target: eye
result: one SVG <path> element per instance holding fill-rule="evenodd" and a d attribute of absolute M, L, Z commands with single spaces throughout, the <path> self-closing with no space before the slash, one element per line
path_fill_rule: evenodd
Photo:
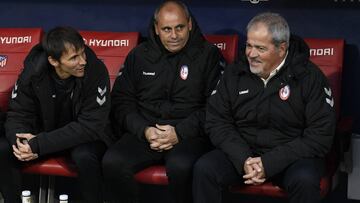
<path fill-rule="evenodd" d="M 166 27 L 162 29 L 163 31 L 168 33 L 169 31 L 170 33 L 171 29 L 172 28 Z"/>
<path fill-rule="evenodd" d="M 183 30 L 185 26 L 184 25 L 180 25 L 176 27 L 177 32 L 178 31 L 182 31 Z"/>

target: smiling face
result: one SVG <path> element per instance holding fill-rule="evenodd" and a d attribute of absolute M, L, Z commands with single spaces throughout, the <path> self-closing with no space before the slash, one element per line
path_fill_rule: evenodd
<path fill-rule="evenodd" d="M 74 46 L 70 44 L 66 43 L 68 44 L 65 44 L 66 51 L 63 52 L 59 60 L 56 60 L 49 56 L 48 59 L 51 65 L 54 66 L 55 70 L 57 74 L 61 79 L 65 79 L 71 77 L 69 76 L 79 77 L 83 77 L 85 72 L 86 59 L 85 48 L 82 48 L 78 50 L 76 50 Z"/>
<path fill-rule="evenodd" d="M 270 74 L 272 70 L 273 70 L 281 63 L 285 56 L 286 52 L 286 43 L 281 43 L 277 48 L 273 42 L 272 36 L 265 24 L 259 23 L 250 28 L 247 34 L 246 51 L 247 60 L 248 60 L 251 72 L 263 78 L 267 78 Z"/>
<path fill-rule="evenodd" d="M 156 34 L 159 36 L 161 42 L 166 49 L 170 52 L 175 53 L 179 51 L 184 48 L 189 38 L 190 32 L 192 28 L 192 23 L 190 18 L 188 19 L 185 13 L 182 8 L 178 4 L 170 3 L 161 8 L 157 16 L 157 21 L 154 25 Z"/>

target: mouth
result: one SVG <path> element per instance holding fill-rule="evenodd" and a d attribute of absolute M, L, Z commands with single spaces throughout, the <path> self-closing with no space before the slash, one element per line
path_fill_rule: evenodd
<path fill-rule="evenodd" d="M 249 64 L 252 66 L 257 66 L 261 64 L 262 62 L 258 60 L 250 59 L 249 60 Z"/>

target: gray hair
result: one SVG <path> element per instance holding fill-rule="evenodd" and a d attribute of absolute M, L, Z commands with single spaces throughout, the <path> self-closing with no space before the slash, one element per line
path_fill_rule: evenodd
<path fill-rule="evenodd" d="M 253 28 L 255 26 L 260 23 L 261 23 L 267 26 L 268 30 L 268 32 L 272 35 L 272 39 L 273 43 L 277 48 L 279 47 L 281 43 L 286 42 L 287 48 L 289 45 L 290 33 L 290 29 L 286 20 L 281 16 L 277 13 L 265 12 L 267 13 L 262 13 L 257 15 L 251 19 L 247 26 L 247 32 Z"/>
<path fill-rule="evenodd" d="M 154 23 L 157 24 L 158 20 L 158 15 L 161 9 L 165 6 L 170 3 L 173 3 L 177 5 L 183 10 L 188 21 L 190 20 L 190 13 L 187 7 L 183 2 L 176 0 L 168 0 L 166 1 L 165 1 L 159 5 L 156 9 L 154 13 Z"/>

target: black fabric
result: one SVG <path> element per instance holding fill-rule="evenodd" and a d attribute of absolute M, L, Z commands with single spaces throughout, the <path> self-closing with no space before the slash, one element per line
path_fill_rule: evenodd
<path fill-rule="evenodd" d="M 55 71 L 51 71 L 51 77 L 54 83 L 55 94 L 53 95 L 57 98 L 55 98 L 55 107 L 56 105 L 55 116 L 56 128 L 60 128 L 74 120 L 73 115 L 73 111 L 72 107 L 73 105 L 72 100 L 72 96 L 75 84 L 75 78 L 72 76 L 66 79 L 60 79 L 56 73 Z"/>
<path fill-rule="evenodd" d="M 87 59 L 84 77 L 71 79 L 67 81 L 54 80 L 52 76 L 53 68 L 47 61 L 47 57 L 41 45 L 37 45 L 31 50 L 24 63 L 24 69 L 18 79 L 14 93 L 15 97 L 10 100 L 7 121 L 5 125 L 6 129 L 6 135 L 9 141 L 14 144 L 16 139 L 16 133 L 31 133 L 37 136 L 38 148 L 38 154 L 41 156 L 51 153 L 61 151 L 85 143 L 101 140 L 108 144 L 112 142 L 111 134 L 107 127 L 109 124 L 108 117 L 110 109 L 110 82 L 108 73 L 106 67 L 90 48 L 86 47 L 85 52 Z M 58 99 L 56 94 L 60 94 Z"/>
<path fill-rule="evenodd" d="M 19 169 L 19 162 L 12 153 L 12 149 L 10 144 L 5 137 L 0 137 L 0 164 L 1 162 L 0 171 L 0 191 L 4 199 L 4 203 L 21 203 L 20 195 L 21 193 L 21 173 Z"/>
<path fill-rule="evenodd" d="M 327 92 L 330 88 L 326 78 L 319 68 L 309 60 L 309 50 L 304 41 L 292 36 L 287 58 L 284 65 L 280 70 L 268 83 L 266 87 L 259 77 L 251 73 L 246 59 L 226 68 L 224 76 L 217 87 L 217 92 L 210 98 L 207 110 L 206 129 L 213 144 L 224 152 L 235 166 L 239 174 L 243 173 L 243 166 L 246 159 L 251 156 L 260 156 L 265 169 L 266 177 L 270 178 L 282 171 L 291 164 L 300 159 L 311 158 L 320 158 L 325 156 L 331 146 L 335 130 L 335 112 L 329 102 L 333 99 L 331 93 Z M 290 92 L 288 99 L 280 99 L 280 90 L 287 86 Z"/>
<path fill-rule="evenodd" d="M 133 177 L 135 173 L 148 166 L 159 163 L 165 162 L 166 171 L 169 181 L 169 187 L 174 201 L 180 203 L 188 203 L 192 202 L 191 192 L 192 166 L 199 157 L 210 149 L 210 143 L 204 139 L 196 138 L 185 140 L 174 146 L 174 148 L 168 151 L 162 152 L 157 152 L 151 149 L 147 143 L 140 141 L 133 135 L 127 133 L 105 153 L 103 160 L 103 170 L 108 200 L 112 201 L 119 200 L 116 202 L 134 202 L 139 199 L 138 186 Z"/>
<path fill-rule="evenodd" d="M 222 190 L 227 190 L 230 185 L 237 184 L 243 184 L 244 181 L 242 177 L 243 174 L 239 174 L 233 164 L 230 162 L 225 153 L 217 149 L 210 152 L 202 156 L 197 162 L 194 167 L 193 191 L 194 197 L 194 203 L 222 203 Z M 320 179 L 324 172 L 324 159 L 301 159 L 296 161 L 279 174 L 270 179 L 273 183 L 277 184 L 281 187 L 288 193 L 290 202 L 293 203 L 320 203 Z"/>
<path fill-rule="evenodd" d="M 150 34 L 149 40 L 141 44 L 135 48 L 128 54 L 124 65 L 115 82 L 112 92 L 112 111 L 113 125 L 120 137 L 121 132 L 130 132 L 135 135 L 141 140 L 144 140 L 144 129 L 148 126 L 155 126 L 156 123 L 161 124 L 167 124 L 175 126 L 177 134 L 181 139 L 185 139 L 205 135 L 203 127 L 205 119 L 205 109 L 206 101 L 215 87 L 220 75 L 222 69 L 221 65 L 224 61 L 218 48 L 205 40 L 193 18 L 193 28 L 190 33 L 190 37 L 185 47 L 180 51 L 176 53 L 169 53 L 164 51 L 151 23 L 149 30 Z M 185 80 L 180 77 L 180 69 L 186 67 L 188 70 L 188 76 Z"/>
<path fill-rule="evenodd" d="M 101 161 L 102 157 L 106 150 L 106 146 L 102 141 L 97 141 L 76 146 L 72 149 L 56 154 L 58 155 L 67 156 L 70 154 L 71 159 L 73 160 L 78 170 L 79 175 L 77 179 L 82 197 L 84 202 L 91 203 L 103 203 L 103 191 L 102 193 L 103 186 L 102 182 Z M 6 203 L 20 203 L 21 185 L 21 167 L 23 162 L 17 160 L 12 153 L 12 149 L 8 141 L 3 136 L 0 140 L 0 161 L 1 165 L 0 170 L 0 191 L 3 195 Z"/>
<path fill-rule="evenodd" d="M 70 153 L 71 158 L 76 164 L 79 176 L 77 178 L 82 198 L 82 202 L 91 203 L 103 203 L 103 177 L 101 165 L 102 158 L 107 148 L 106 144 L 101 141 L 93 142 L 82 144 L 73 148 Z"/>

